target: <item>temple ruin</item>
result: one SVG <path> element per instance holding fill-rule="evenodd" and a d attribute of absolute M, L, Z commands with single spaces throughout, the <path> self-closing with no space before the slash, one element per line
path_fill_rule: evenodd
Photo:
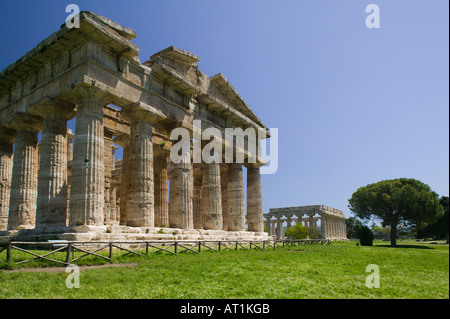
<path fill-rule="evenodd" d="M 283 224 L 286 222 L 286 227 L 290 228 L 297 223 L 301 223 L 305 226 L 318 232 L 321 238 L 335 240 L 346 240 L 347 238 L 346 231 L 345 216 L 342 211 L 334 208 L 323 205 L 311 205 L 309 206 L 288 207 L 280 208 L 271 208 L 268 213 L 264 215 L 266 226 L 269 234 L 279 240 L 284 238 Z"/>
<path fill-rule="evenodd" d="M 268 129 L 222 74 L 209 77 L 198 69 L 199 57 L 172 46 L 151 56 L 149 60 L 141 63 L 138 57 L 140 48 L 130 41 L 136 37 L 136 32 L 91 12 L 80 12 L 80 28 L 68 28 L 66 24 L 0 73 L 0 241 L 16 240 L 39 241 L 53 239 L 78 240 L 149 240 L 159 239 L 252 240 L 283 239 L 282 216 L 290 226 L 296 215 L 300 223 L 304 214 L 310 215 L 307 224 L 316 228 L 317 212 L 321 218 L 322 238 L 345 239 L 345 218 L 342 212 L 322 205 L 273 209 L 263 215 L 260 170 L 265 163 L 258 155 L 255 160 L 249 149 L 253 145 L 259 155 L 261 140 L 271 137 Z M 170 135 L 177 128 L 184 128 L 194 137 L 195 121 L 201 120 L 200 132 L 214 127 L 223 133 L 227 128 L 261 131 L 254 142 L 248 138 L 244 139 L 243 162 L 196 162 L 191 148 L 186 162 L 174 163 L 169 155 L 176 142 Z M 117 144 L 123 149 L 123 159 L 115 159 Z M 67 128 L 67 121 L 76 120 L 74 132 Z M 244 176 L 245 170 L 247 188 L 245 201 Z M 205 146 L 210 140 L 200 140 L 201 146 Z M 237 156 L 238 150 L 232 148 L 232 155 Z M 264 231 L 265 221 L 269 233 Z M 274 232 L 276 222 L 278 233 Z"/>
<path fill-rule="evenodd" d="M 264 231 L 260 171 L 263 161 L 249 161 L 245 152 L 245 163 L 196 163 L 189 161 L 175 164 L 168 156 L 175 141 L 170 139 L 171 130 L 184 127 L 192 133 L 194 119 L 201 119 L 201 131 L 213 126 L 223 132 L 225 128 L 250 128 L 264 132 L 262 139 L 270 137 L 269 131 L 222 74 L 209 77 L 198 69 L 198 56 L 174 47 L 170 47 L 153 55 L 148 61 L 140 63 L 138 46 L 130 41 L 137 36 L 135 32 L 108 19 L 89 12 L 80 12 L 80 28 L 70 28 L 65 25 L 0 73 L 0 238 L 35 240 L 60 239 L 74 240 L 118 239 L 269 239 Z M 123 159 L 115 160 L 115 143 L 123 148 Z M 247 171 L 247 202 L 244 197 L 243 169 Z M 76 117 L 75 132 L 67 130 L 67 122 Z M 38 145 L 38 133 L 43 136 Z"/>

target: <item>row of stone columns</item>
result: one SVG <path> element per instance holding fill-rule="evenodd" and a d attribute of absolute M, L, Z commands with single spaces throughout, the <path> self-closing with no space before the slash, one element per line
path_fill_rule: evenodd
<path fill-rule="evenodd" d="M 348 238 L 347 237 L 346 232 L 346 228 L 345 219 L 340 218 L 336 218 L 332 216 L 323 216 L 322 219 L 322 234 L 323 234 L 325 238 L 336 239 Z"/>
<path fill-rule="evenodd" d="M 74 116 L 73 107 L 57 101 L 47 100 L 33 108 L 33 113 L 39 117 L 26 116 L 14 122 L 15 150 L 13 156 L 12 147 L 14 138 L 10 130 L 3 129 L 0 133 L 0 194 L 1 202 L 0 229 L 16 229 L 55 226 L 65 226 L 68 212 L 68 226 L 88 225 L 99 226 L 105 223 L 105 209 L 111 210 L 110 194 L 105 194 L 105 141 L 103 121 L 103 107 L 110 102 L 108 95 L 91 87 L 78 87 L 73 92 L 77 107 L 77 114 L 71 175 L 69 184 L 67 166 L 67 120 Z M 154 153 L 152 139 L 152 125 L 159 120 L 155 113 L 138 107 L 125 107 L 121 112 L 131 125 L 131 136 L 118 136 L 115 142 L 123 147 L 122 172 L 120 190 L 120 224 L 137 227 L 171 227 L 188 229 L 245 230 L 245 203 L 242 164 L 202 164 L 201 175 L 195 176 L 190 159 L 178 164 L 172 163 L 170 178 L 170 195 L 167 186 L 168 173 L 167 166 L 168 151 L 158 149 Z M 264 232 L 261 197 L 261 184 L 258 166 L 247 166 L 247 218 L 249 231 Z M 38 164 L 37 133 L 42 129 L 42 136 L 39 175 Z M 67 190 L 70 184 L 70 195 Z"/>
<path fill-rule="evenodd" d="M 293 218 L 292 216 L 288 216 L 284 219 L 280 216 L 276 216 L 276 219 L 266 219 L 266 226 L 271 236 L 276 236 L 277 239 L 281 239 L 284 237 L 283 226 L 285 220 L 287 224 L 287 228 L 292 228 L 292 222 L 299 223 L 297 222 L 302 222 L 304 226 L 314 229 L 318 229 L 317 222 L 321 219 L 321 233 L 322 237 L 329 239 L 341 239 L 346 238 L 346 232 L 345 219 L 340 218 L 336 218 L 332 216 L 328 215 L 323 215 L 319 217 L 315 217 L 311 213 L 308 217 L 302 218 L 303 217 Z"/>

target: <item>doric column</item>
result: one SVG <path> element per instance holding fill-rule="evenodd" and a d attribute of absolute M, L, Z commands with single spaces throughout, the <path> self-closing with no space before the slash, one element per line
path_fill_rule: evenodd
<path fill-rule="evenodd" d="M 152 125 L 139 115 L 142 112 L 130 111 L 125 111 L 123 108 L 122 113 L 131 123 L 130 141 L 131 155 L 131 187 L 128 191 L 127 208 L 127 225 L 135 227 L 154 227 L 154 182 L 153 159 Z"/>
<path fill-rule="evenodd" d="M 325 214 L 321 214 L 321 232 L 322 238 L 326 239 L 328 238 L 327 225 L 327 218 Z"/>
<path fill-rule="evenodd" d="M 104 128 L 104 158 L 105 168 L 104 177 L 105 181 L 104 200 L 105 204 L 104 205 L 104 223 L 108 226 L 111 222 L 111 176 L 114 165 L 114 157 L 113 152 L 114 154 L 113 132 L 106 128 Z"/>
<path fill-rule="evenodd" d="M 19 117 L 13 126 L 17 128 L 16 134 L 11 185 L 10 202 L 8 224 L 8 230 L 21 229 L 30 229 L 35 227 L 37 192 L 38 155 L 37 146 L 37 135 L 43 126 L 40 120 L 26 115 Z"/>
<path fill-rule="evenodd" d="M 242 168 L 242 164 L 238 163 L 232 163 L 228 165 L 228 183 L 227 187 L 228 189 L 227 195 L 228 213 L 228 230 L 237 231 L 245 231 L 245 202 L 244 185 Z"/>
<path fill-rule="evenodd" d="M 228 164 L 222 163 L 224 164 L 220 164 L 220 170 L 221 190 L 222 208 L 222 212 L 223 230 L 234 230 L 232 226 L 232 221 L 229 215 L 230 213 L 230 208 L 228 196 L 228 189 L 229 171 Z"/>
<path fill-rule="evenodd" d="M 336 220 L 333 216 L 331 219 L 331 238 L 336 239 Z"/>
<path fill-rule="evenodd" d="M 13 161 L 13 147 L 15 131 L 5 129 L 0 127 L 0 231 L 4 231 L 7 230 L 10 199 L 11 179 L 12 175 Z"/>
<path fill-rule="evenodd" d="M 271 216 L 270 216 L 266 217 L 266 218 L 264 222 L 267 229 L 267 231 L 270 235 L 270 229 L 271 225 L 270 222 Z"/>
<path fill-rule="evenodd" d="M 202 220 L 203 228 L 206 229 L 220 230 L 223 228 L 222 213 L 221 185 L 220 176 L 220 168 L 219 164 L 214 162 L 209 164 L 204 163 L 202 181 L 203 188 L 202 203 Z"/>
<path fill-rule="evenodd" d="M 287 228 L 292 228 L 292 215 L 288 215 L 286 216 Z"/>
<path fill-rule="evenodd" d="M 202 175 L 201 164 L 194 164 L 194 168 L 193 201 L 193 227 L 196 229 L 202 229 L 202 205 L 201 207 L 202 199 Z"/>
<path fill-rule="evenodd" d="M 71 129 L 67 129 L 66 134 L 67 143 L 66 141 L 67 149 L 67 184 L 66 182 L 67 188 L 67 193 L 66 191 L 67 199 L 67 203 L 66 222 L 65 224 L 67 225 L 69 221 L 69 207 L 70 199 L 71 177 L 72 164 L 73 156 L 73 145 L 74 135 Z"/>
<path fill-rule="evenodd" d="M 276 223 L 277 221 L 277 239 L 279 239 L 279 240 L 283 238 L 283 233 L 284 235 L 283 229 L 281 216 L 277 216 Z"/>
<path fill-rule="evenodd" d="M 111 213 L 110 214 L 110 224 L 112 225 L 116 225 L 118 221 L 117 218 L 117 198 L 116 196 L 118 185 L 117 183 L 113 183 L 111 184 L 110 193 L 110 209 Z"/>
<path fill-rule="evenodd" d="M 328 234 L 329 238 L 332 239 L 333 239 L 333 220 L 331 216 L 328 216 L 327 218 Z"/>
<path fill-rule="evenodd" d="M 111 101 L 106 94 L 92 87 L 78 87 L 74 89 L 74 95 L 77 105 L 77 112 L 71 180 L 71 188 L 69 208 L 69 226 L 86 225 L 104 225 L 104 174 L 105 170 L 104 155 L 104 138 L 103 115 L 103 107 Z"/>
<path fill-rule="evenodd" d="M 57 226 L 66 226 L 67 216 L 67 170 L 68 166 L 67 159 L 68 152 L 67 147 L 67 120 L 74 116 L 73 105 L 51 99 L 45 99 L 32 107 L 32 112 L 44 118 L 43 125 L 42 138 L 40 143 L 41 147 L 39 164 L 37 208 L 36 217 L 36 227 Z"/>
<path fill-rule="evenodd" d="M 128 135 L 119 135 L 113 140 L 123 148 L 123 154 L 121 172 L 119 192 L 120 192 L 120 200 L 119 204 L 120 210 L 119 224 L 123 226 L 127 225 L 127 210 L 128 192 L 131 188 L 131 152 L 130 139 Z"/>
<path fill-rule="evenodd" d="M 312 229 L 314 229 L 314 213 L 308 214 L 309 218 L 308 219 L 308 227 Z"/>
<path fill-rule="evenodd" d="M 342 226 L 341 219 L 337 219 L 338 236 L 339 239 L 343 238 L 342 237 Z"/>
<path fill-rule="evenodd" d="M 154 189 L 155 211 L 155 226 L 160 227 L 169 227 L 169 214 L 168 191 L 168 181 L 167 164 L 167 160 L 168 152 L 162 149 L 154 150 Z"/>
<path fill-rule="evenodd" d="M 347 239 L 346 228 L 346 221 L 344 218 L 343 223 L 343 238 L 346 239 Z"/>
<path fill-rule="evenodd" d="M 262 195 L 261 189 L 260 164 L 247 164 L 247 216 L 248 230 L 256 232 L 264 232 L 263 218 Z"/>
<path fill-rule="evenodd" d="M 170 180 L 169 219 L 170 227 L 186 229 L 194 229 L 193 199 L 193 176 L 192 165 L 189 158 L 185 160 L 179 163 L 172 163 L 171 179 Z"/>
<path fill-rule="evenodd" d="M 270 231 L 270 236 L 274 236 L 276 235 L 275 232 L 275 226 L 276 220 L 270 220 L 270 228 L 269 233 Z"/>
<path fill-rule="evenodd" d="M 153 155 L 152 130 L 152 125 L 161 119 L 162 113 L 149 105 L 139 102 L 123 108 L 121 111 L 122 115 L 130 122 L 131 126 L 130 137 L 131 159 L 131 186 L 127 198 L 127 225 L 135 227 L 154 227 L 155 223 L 154 198 L 154 178 Z"/>

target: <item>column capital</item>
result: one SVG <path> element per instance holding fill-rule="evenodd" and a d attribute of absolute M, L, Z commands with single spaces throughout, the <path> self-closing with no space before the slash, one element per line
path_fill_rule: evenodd
<path fill-rule="evenodd" d="M 243 163 L 243 164 L 247 169 L 252 168 L 259 168 L 267 164 L 269 162 L 262 159 L 263 158 L 258 157 L 258 159 L 256 163 Z"/>
<path fill-rule="evenodd" d="M 127 120 L 132 123 L 139 121 L 144 121 L 153 124 L 167 117 L 159 110 L 149 105 L 142 102 L 138 102 L 129 105 L 123 108 L 120 112 L 124 117 Z"/>
<path fill-rule="evenodd" d="M 74 112 L 75 105 L 64 101 L 58 100 L 58 99 L 46 96 L 38 102 L 33 104 L 30 108 L 30 114 L 44 118 L 48 117 L 65 119 L 67 120 L 73 118 L 75 115 L 75 110 Z"/>
<path fill-rule="evenodd" d="M 75 99 L 76 104 L 79 104 L 81 102 L 85 102 L 94 101 L 100 104 L 105 105 L 111 103 L 112 97 L 108 93 L 103 90 L 91 85 L 78 85 L 72 89 L 72 95 Z"/>
<path fill-rule="evenodd" d="M 17 130 L 22 130 L 37 133 L 41 131 L 43 127 L 43 123 L 42 118 L 36 116 L 21 112 L 17 112 L 8 123 L 4 123 L 6 127 Z"/>
<path fill-rule="evenodd" d="M 11 129 L 10 129 L 0 126 L 0 142 L 4 142 L 10 144 L 14 144 L 15 136 L 15 131 Z"/>

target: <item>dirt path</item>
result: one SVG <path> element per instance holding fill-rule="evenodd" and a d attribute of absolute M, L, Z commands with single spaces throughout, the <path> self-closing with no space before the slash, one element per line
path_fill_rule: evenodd
<path fill-rule="evenodd" d="M 11 270 L 1 270 L 5 273 L 27 272 L 52 272 L 50 273 L 64 272 L 66 268 L 67 267 L 42 267 L 40 268 L 22 268 Z M 124 264 L 109 264 L 101 265 L 83 266 L 79 266 L 80 271 L 87 269 L 93 269 L 111 267 L 135 267 L 139 265 L 138 263 L 128 263 Z"/>

